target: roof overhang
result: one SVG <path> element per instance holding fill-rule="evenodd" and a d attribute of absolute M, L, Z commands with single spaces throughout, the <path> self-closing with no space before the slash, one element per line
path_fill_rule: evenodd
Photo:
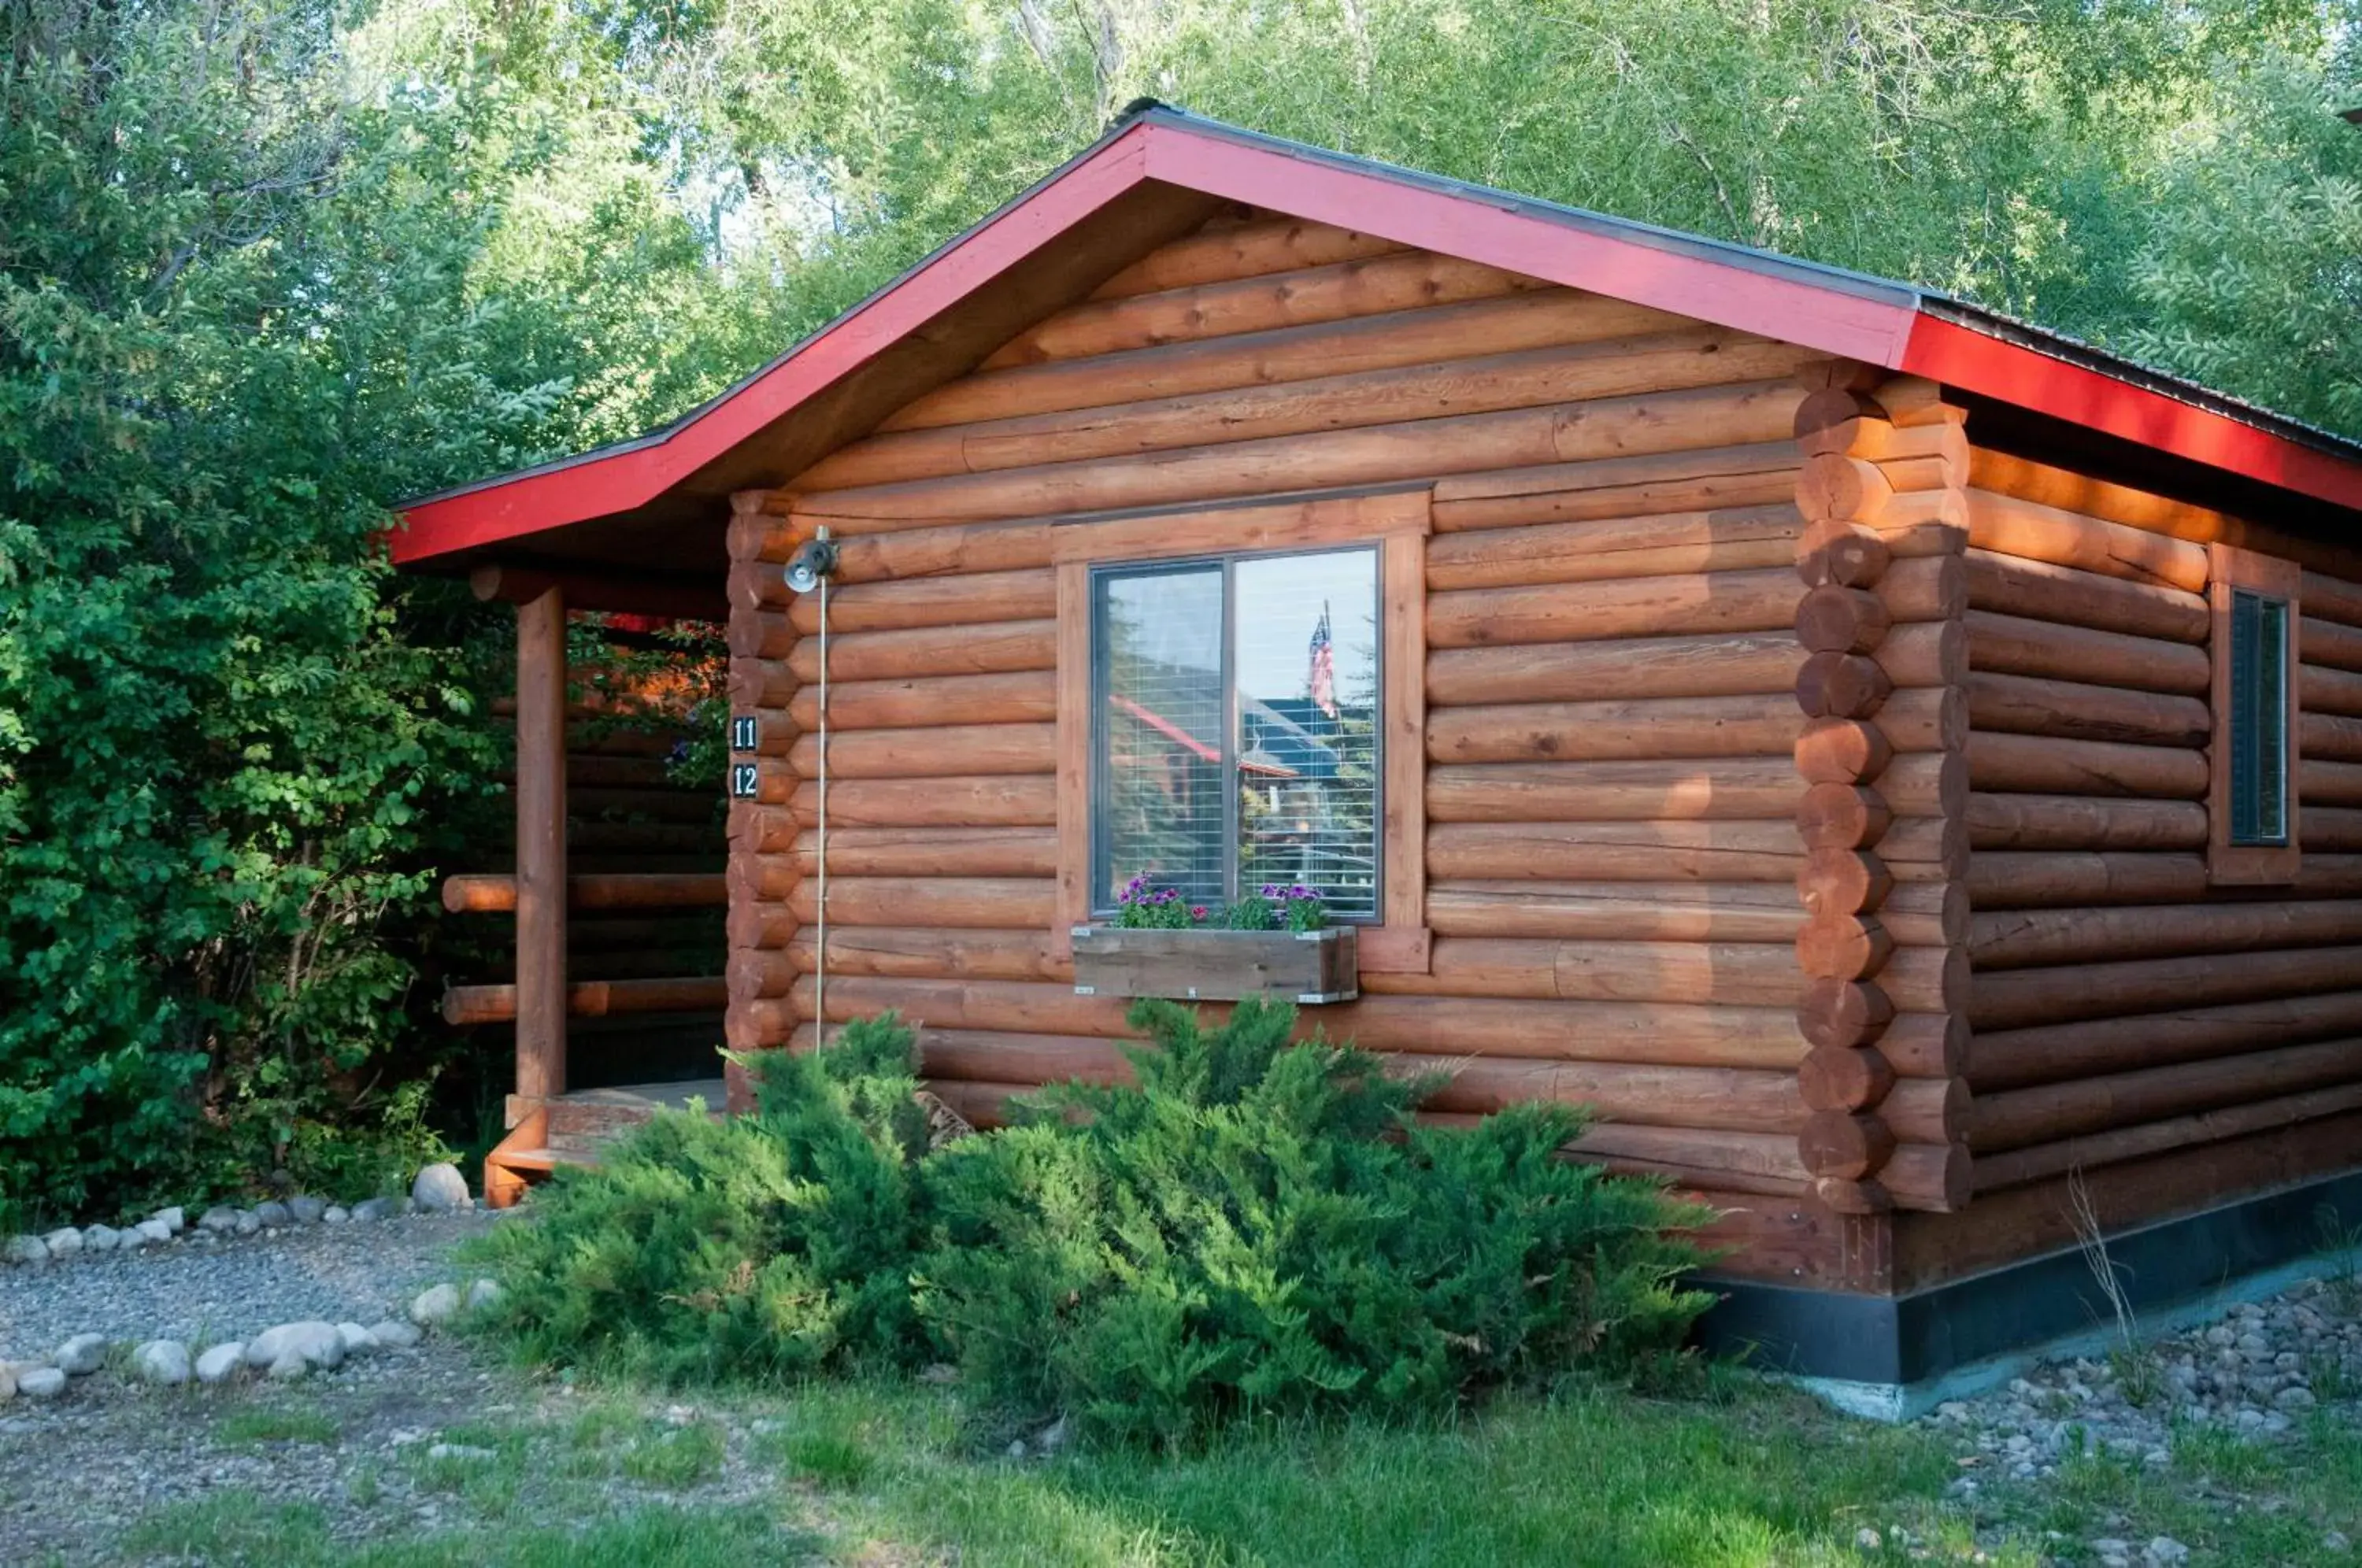
<path fill-rule="evenodd" d="M 670 426 L 646 437 L 422 499 L 406 506 L 392 551 L 400 564 L 455 571 L 487 559 L 547 559 L 630 568 L 708 566 L 684 552 L 683 524 L 719 521 L 718 501 L 734 490 L 778 484 L 922 391 L 965 372 L 999 343 L 1231 201 L 1319 221 L 1915 375 L 2343 508 L 2362 510 L 2362 447 L 2064 339 L 1900 283 L 1372 163 L 1155 107 L 1125 117 L 1098 143 L 777 361 Z"/>

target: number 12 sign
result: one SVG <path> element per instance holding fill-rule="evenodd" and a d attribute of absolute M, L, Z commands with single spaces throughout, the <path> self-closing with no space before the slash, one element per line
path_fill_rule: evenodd
<path fill-rule="evenodd" d="M 756 764 L 750 762 L 733 763 L 730 769 L 730 796 L 735 799 L 753 799 L 758 794 L 758 768 Z"/>

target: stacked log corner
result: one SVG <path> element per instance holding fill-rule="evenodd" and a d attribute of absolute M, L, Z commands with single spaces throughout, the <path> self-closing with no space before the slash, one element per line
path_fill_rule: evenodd
<path fill-rule="evenodd" d="M 1795 817 L 1806 856 L 1795 884 L 1807 918 L 1794 945 L 1802 977 L 1798 1025 L 1811 1048 L 1798 1074 L 1806 1115 L 1798 1152 L 1820 1200 L 1841 1214 L 1956 1209 L 1969 1199 L 1962 947 L 1966 707 L 1961 689 L 1968 449 L 1961 411 L 1943 405 L 1933 385 L 1910 378 L 1882 382 L 1840 361 L 1810 370 L 1795 430 L 1805 458 L 1797 491 L 1796 569 L 1805 588 L 1794 624 L 1805 655 L 1794 689 L 1805 719 L 1794 755 L 1805 789 Z M 1914 905 L 1938 912 L 1917 945 L 1901 945 L 1886 914 L 1900 882 L 1915 889 Z M 1888 650 L 1931 640 L 1937 656 L 1896 658 Z"/>
<path fill-rule="evenodd" d="M 754 798 L 733 797 L 728 805 L 727 955 L 724 1024 L 726 1105 L 733 1115 L 752 1110 L 755 1096 L 747 1064 L 753 1055 L 785 1043 L 764 1016 L 786 990 L 785 960 L 799 924 L 795 912 L 800 879 L 790 854 L 796 833 L 789 812 L 789 785 L 781 765 L 795 738 L 794 707 L 800 684 L 792 658 L 801 639 L 785 612 L 790 598 L 782 569 L 809 534 L 767 513 L 776 502 L 770 491 L 734 493 L 728 533 L 728 690 L 734 734 L 742 718 L 756 721 L 757 786 Z M 749 759 L 734 751 L 733 766 Z"/>

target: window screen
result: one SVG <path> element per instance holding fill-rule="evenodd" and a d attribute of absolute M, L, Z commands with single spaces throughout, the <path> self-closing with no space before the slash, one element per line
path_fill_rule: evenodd
<path fill-rule="evenodd" d="M 2236 845 L 2268 845 L 2287 843 L 2286 699 L 2287 603 L 2243 591 L 2234 591 L 2230 615 L 2231 661 L 2227 745 L 2230 757 L 2230 841 Z"/>
<path fill-rule="evenodd" d="M 1117 890 L 1137 874 L 1193 901 L 1215 907 L 1273 883 L 1315 887 L 1337 920 L 1374 919 L 1377 910 L 1378 584 L 1376 551 L 1360 548 L 1107 569 L 1094 575 L 1094 908 L 1112 909 Z"/>

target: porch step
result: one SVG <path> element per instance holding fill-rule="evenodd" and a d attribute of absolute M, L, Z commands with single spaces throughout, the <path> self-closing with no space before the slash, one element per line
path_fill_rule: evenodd
<path fill-rule="evenodd" d="M 589 1166 L 597 1165 L 601 1149 L 612 1139 L 651 1119 L 658 1109 L 686 1109 L 692 1099 L 702 1099 L 710 1115 L 717 1119 L 723 1113 L 726 1088 L 721 1079 L 625 1086 L 579 1091 L 546 1100 L 509 1099 L 511 1132 L 486 1158 L 486 1201 L 499 1209 L 516 1202 L 531 1180 L 546 1176 L 560 1165 Z"/>

